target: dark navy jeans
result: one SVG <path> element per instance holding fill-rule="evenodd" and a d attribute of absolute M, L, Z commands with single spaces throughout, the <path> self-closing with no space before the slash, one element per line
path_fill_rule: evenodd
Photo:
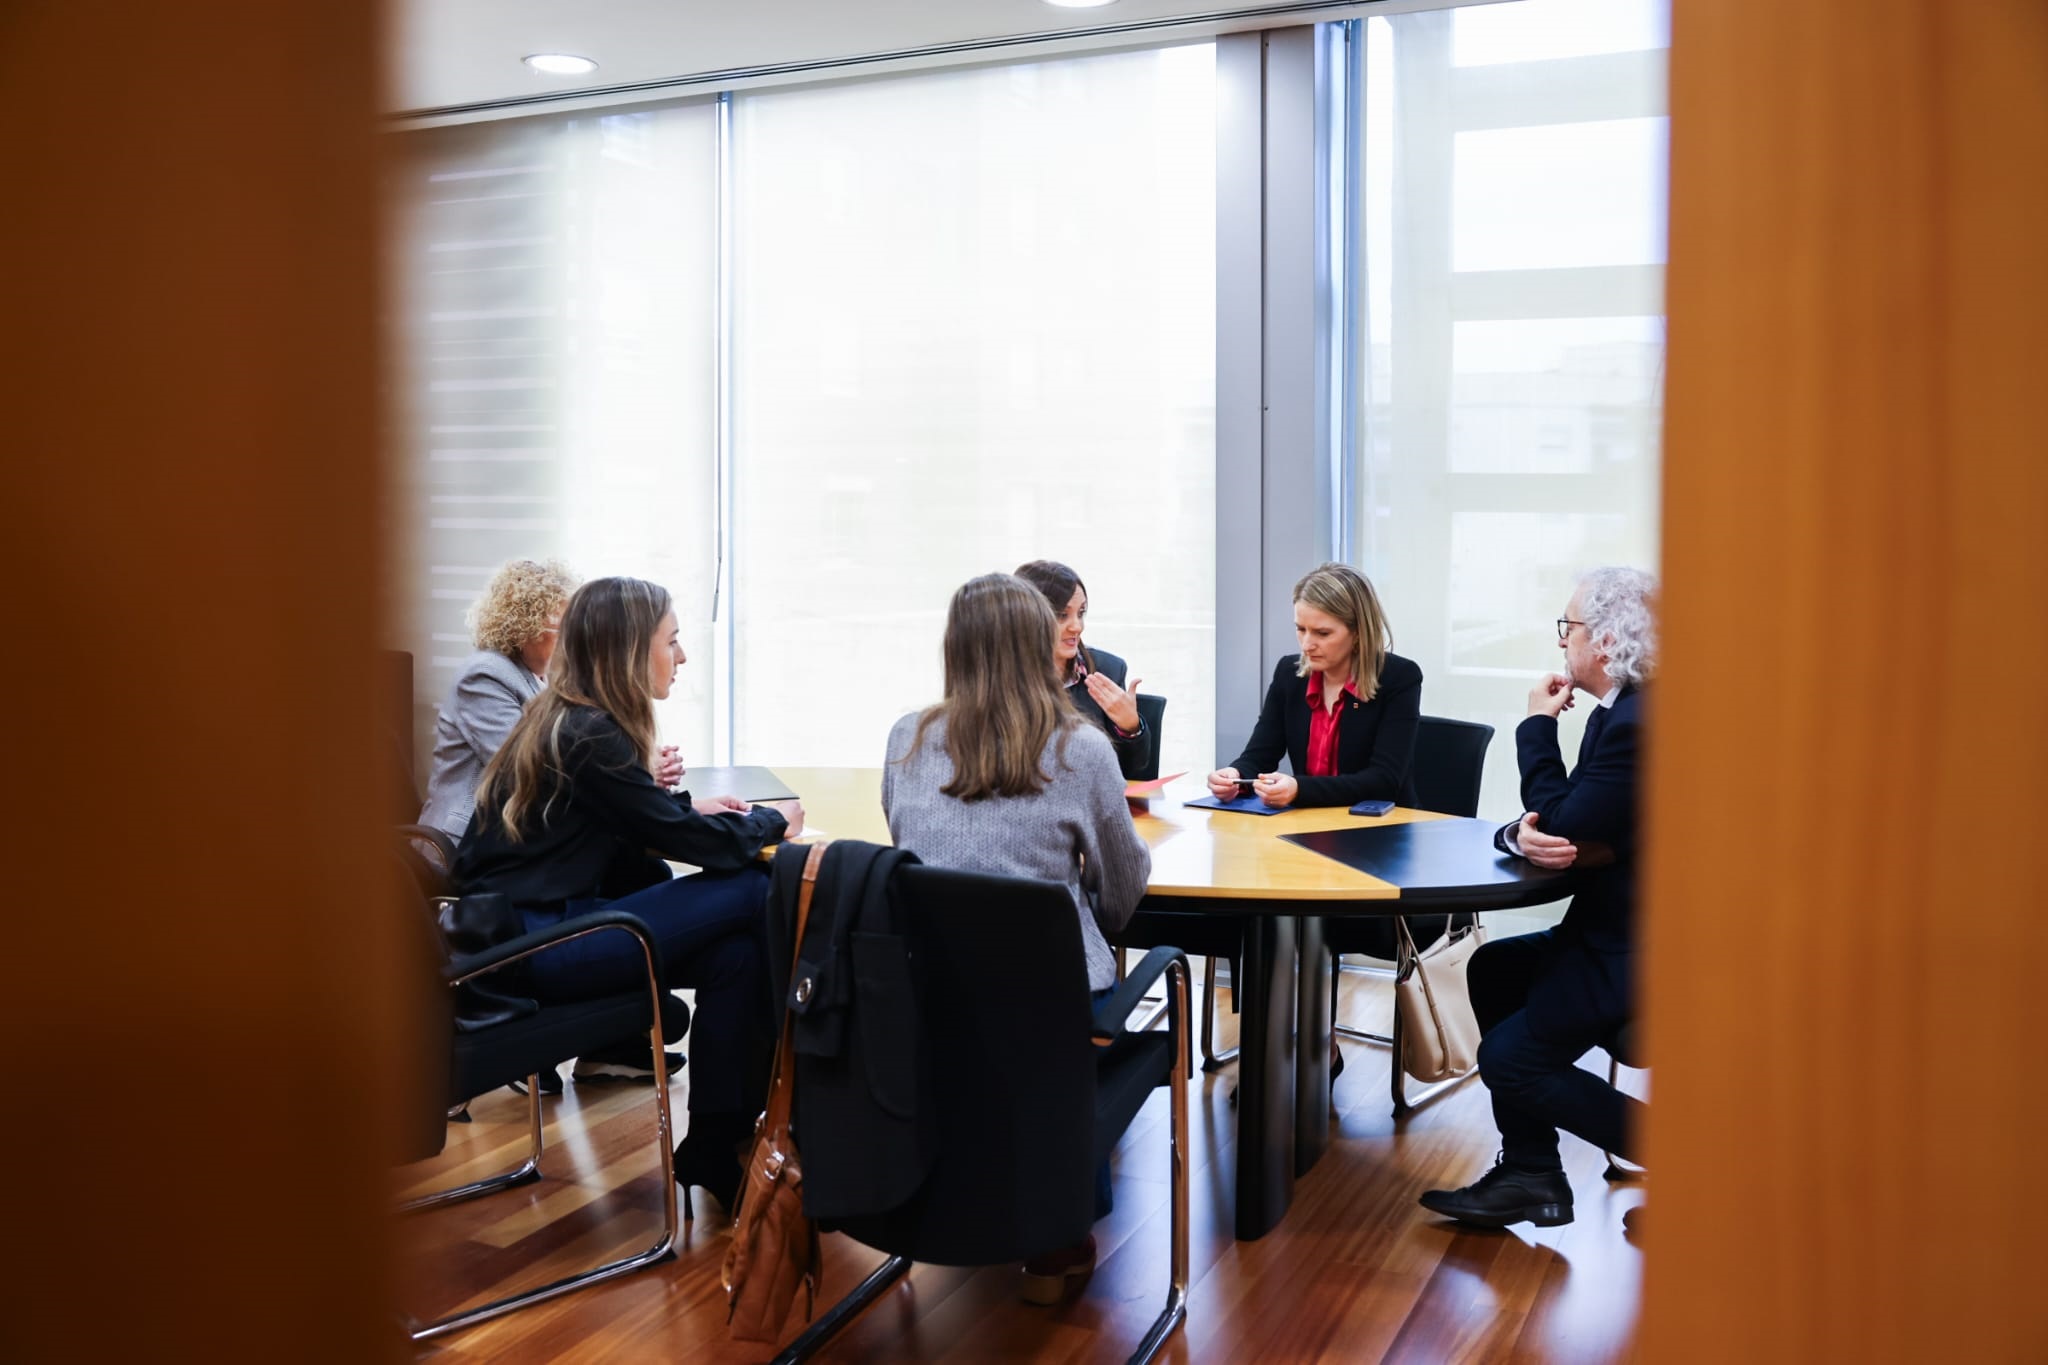
<path fill-rule="evenodd" d="M 618 899 L 571 901 L 564 914 L 571 916 L 603 908 L 631 912 L 647 925 L 660 948 L 666 988 L 691 988 L 697 994 L 688 1044 L 690 1112 L 755 1116 L 764 1102 L 775 1023 L 767 976 L 764 909 L 769 883 L 766 866 L 751 866 L 733 872 L 705 872 L 665 882 Z M 644 960 L 636 943 L 622 932 L 593 934 L 548 950 L 531 959 L 529 981 L 536 999 L 563 1003 L 633 990 L 645 982 Z M 560 916 L 526 912 L 528 931 L 559 921 Z"/>

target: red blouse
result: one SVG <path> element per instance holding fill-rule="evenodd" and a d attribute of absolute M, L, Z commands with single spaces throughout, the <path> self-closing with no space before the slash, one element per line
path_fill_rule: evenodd
<path fill-rule="evenodd" d="M 1343 708 L 1324 706 L 1324 678 L 1320 672 L 1312 672 L 1307 679 L 1307 703 L 1310 713 L 1310 728 L 1306 758 L 1306 776 L 1327 777 L 1339 775 L 1338 764 L 1339 727 Z M 1340 696 L 1358 697 L 1354 679 L 1344 683 Z"/>

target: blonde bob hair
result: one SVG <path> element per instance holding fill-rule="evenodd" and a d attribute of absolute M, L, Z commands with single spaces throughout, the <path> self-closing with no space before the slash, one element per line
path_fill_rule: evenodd
<path fill-rule="evenodd" d="M 652 765 L 656 734 L 650 656 L 656 630 L 672 608 L 668 590 L 647 581 L 617 577 L 596 579 L 574 592 L 563 611 L 557 645 L 542 692 L 529 702 L 503 745 L 489 762 L 478 786 L 475 819 L 500 819 L 511 843 L 521 842 L 542 789 L 565 772 L 562 729 L 571 709 L 590 706 L 605 712 L 629 738 L 643 765 Z M 549 805 L 561 791 L 558 780 L 549 795 Z M 546 822 L 549 806 L 539 810 L 539 821 Z"/>
<path fill-rule="evenodd" d="M 560 560 L 537 561 L 522 559 L 508 562 L 493 575 L 482 596 L 469 608 L 468 621 L 476 648 L 516 657 L 521 648 L 541 636 L 578 587 L 577 579 Z"/>
<path fill-rule="evenodd" d="M 940 791 L 963 802 L 1038 793 L 1052 780 L 1040 765 L 1048 743 L 1058 736 L 1055 760 L 1064 768 L 1067 742 L 1082 722 L 1057 675 L 1054 653 L 1058 622 L 1041 590 L 1011 574 L 993 573 L 968 581 L 951 598 L 944 637 L 944 701 L 922 713 L 908 753 L 918 753 L 930 724 L 943 717 L 946 721 L 945 744 L 954 774 Z"/>
<path fill-rule="evenodd" d="M 1292 592 L 1293 603 L 1306 604 L 1336 619 L 1352 633 L 1352 681 L 1360 699 L 1370 701 L 1376 694 L 1380 672 L 1391 645 L 1391 633 L 1378 597 L 1368 579 L 1352 566 L 1334 562 L 1321 565 L 1298 581 Z M 1310 672 L 1305 656 L 1298 661 L 1297 676 L 1306 677 Z"/>

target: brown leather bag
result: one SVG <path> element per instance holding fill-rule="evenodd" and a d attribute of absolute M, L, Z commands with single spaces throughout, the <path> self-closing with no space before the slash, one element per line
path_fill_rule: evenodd
<path fill-rule="evenodd" d="M 811 1315 L 821 1268 L 821 1250 L 817 1228 L 802 1212 L 802 1165 L 790 1132 L 794 1062 L 790 1013 L 786 1005 L 764 1114 L 756 1127 L 722 1276 L 729 1298 L 729 1328 L 733 1339 L 758 1342 L 778 1341 L 799 1285 L 805 1290 L 807 1321 Z M 800 952 L 825 843 L 810 847 L 802 874 L 794 942 Z M 795 983 L 800 992 L 807 983 Z"/>

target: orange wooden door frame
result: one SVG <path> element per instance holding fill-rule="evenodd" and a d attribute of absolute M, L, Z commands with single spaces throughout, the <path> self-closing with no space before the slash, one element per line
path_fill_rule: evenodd
<path fill-rule="evenodd" d="M 2031 851 L 2048 769 L 2048 534 L 2048 8 L 2037 1 L 1676 0 L 1673 28 L 1669 383 L 1666 413 L 1664 657 L 1656 704 L 1646 905 L 1648 1046 L 1657 1070 L 1647 1157 L 1654 1174 L 1642 1349 L 1652 1360 L 2011 1360 L 2048 1358 L 2048 1320 L 2025 1184 L 2037 1168 L 2042 1106 L 2035 1049 L 2048 1021 L 2048 870 Z"/>
<path fill-rule="evenodd" d="M 49 1359 L 405 1359 L 387 1309 L 389 1160 L 402 1009 L 388 907 L 388 796 L 372 666 L 379 637 L 376 88 L 382 56 L 375 0 L 29 3 L 0 11 L 0 175 L 9 323 L 0 333 L 6 402 L 8 637 L 8 936 L 0 961 L 0 1011 L 10 1052 L 0 1147 L 12 1249 L 0 1358 Z"/>

